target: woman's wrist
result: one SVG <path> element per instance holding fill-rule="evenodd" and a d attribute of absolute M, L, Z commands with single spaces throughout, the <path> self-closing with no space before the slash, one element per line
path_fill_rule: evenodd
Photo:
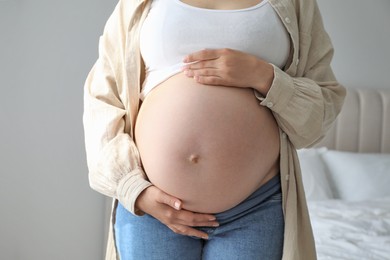
<path fill-rule="evenodd" d="M 149 186 L 140 193 L 135 202 L 135 208 L 139 211 L 146 213 L 148 211 L 147 206 L 148 202 L 149 204 L 150 202 L 148 199 L 148 194 L 146 193 L 151 192 L 154 186 Z"/>
<path fill-rule="evenodd" d="M 256 82 L 253 86 L 254 90 L 255 89 L 261 94 L 265 97 L 270 89 L 274 79 L 274 70 L 272 65 L 264 61 L 259 59 L 256 67 L 255 74 L 257 77 Z"/>

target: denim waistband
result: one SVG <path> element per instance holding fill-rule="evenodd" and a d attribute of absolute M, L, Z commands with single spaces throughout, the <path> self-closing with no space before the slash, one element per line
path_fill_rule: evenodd
<path fill-rule="evenodd" d="M 226 211 L 219 213 L 215 214 L 217 220 L 220 224 L 229 222 L 234 220 L 245 214 L 252 208 L 266 201 L 271 197 L 277 194 L 281 194 L 281 190 L 280 175 L 278 174 L 272 178 L 267 182 L 260 187 L 247 198 L 236 206 Z"/>

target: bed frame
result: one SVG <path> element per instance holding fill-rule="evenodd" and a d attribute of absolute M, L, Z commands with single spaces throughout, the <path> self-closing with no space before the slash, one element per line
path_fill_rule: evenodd
<path fill-rule="evenodd" d="M 347 94 L 343 108 L 339 116 L 336 121 L 328 132 L 326 136 L 320 143 L 316 144 L 316 147 L 326 147 L 334 150 L 365 153 L 390 153 L 390 89 L 348 89 Z"/>

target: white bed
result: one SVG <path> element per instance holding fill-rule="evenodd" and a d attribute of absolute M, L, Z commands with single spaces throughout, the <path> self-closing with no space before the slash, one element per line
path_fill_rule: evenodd
<path fill-rule="evenodd" d="M 318 259 L 373 260 L 390 260 L 390 90 L 357 90 L 349 89 L 343 110 L 336 122 L 324 140 L 313 148 L 299 150 L 298 154 L 300 158 L 304 185 L 316 243 Z"/>

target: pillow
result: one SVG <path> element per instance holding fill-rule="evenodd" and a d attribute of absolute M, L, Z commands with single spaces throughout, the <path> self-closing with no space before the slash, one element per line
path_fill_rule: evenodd
<path fill-rule="evenodd" d="M 337 198 L 350 201 L 358 201 L 382 197 L 390 195 L 390 154 L 358 153 L 335 151 L 329 151 L 321 155 L 327 167 L 332 184 L 332 189 L 335 196 Z"/>
<path fill-rule="evenodd" d="M 302 149 L 297 151 L 300 162 L 301 169 L 304 188 L 307 200 L 314 201 L 325 200 L 334 198 L 327 174 L 326 167 L 321 157 L 322 154 L 326 153 L 327 149 L 325 148 L 311 148 L 309 149 Z"/>

